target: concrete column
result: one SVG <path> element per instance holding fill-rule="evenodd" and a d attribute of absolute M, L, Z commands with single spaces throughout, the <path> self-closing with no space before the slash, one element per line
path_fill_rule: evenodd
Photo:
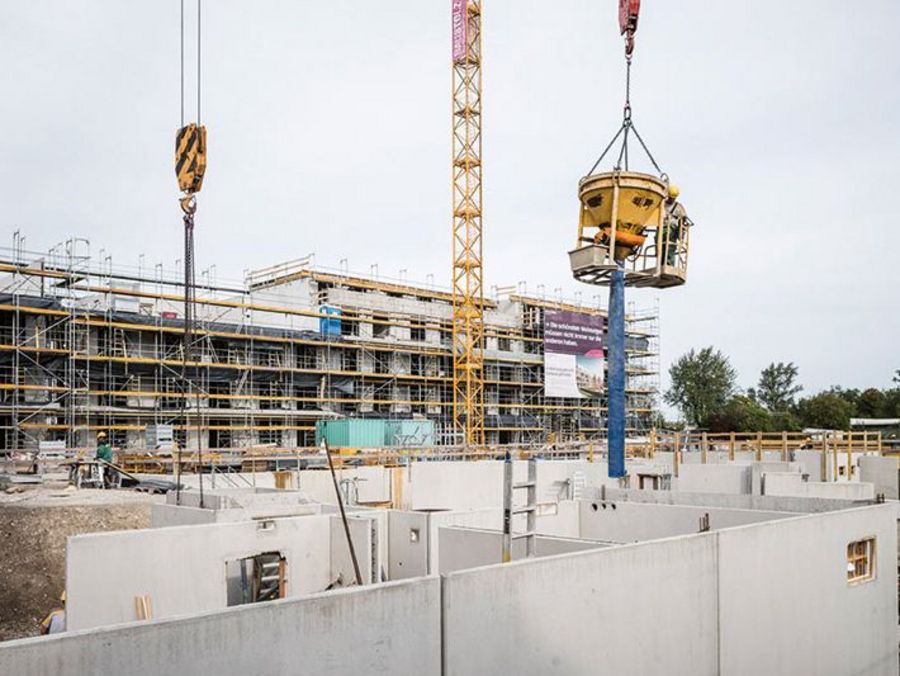
<path fill-rule="evenodd" d="M 612 275 L 609 296 L 609 310 L 607 332 L 609 342 L 607 355 L 608 366 L 608 477 L 613 478 L 625 477 L 625 328 L 624 285 L 625 279 L 624 264 L 617 261 L 617 268 Z"/>

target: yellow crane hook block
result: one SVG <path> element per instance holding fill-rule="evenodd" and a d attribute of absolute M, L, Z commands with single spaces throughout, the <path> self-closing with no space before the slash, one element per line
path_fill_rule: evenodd
<path fill-rule="evenodd" d="M 206 149 L 206 128 L 192 123 L 178 130 L 176 140 L 176 173 L 180 190 L 187 193 L 192 194 L 200 192 L 207 164 Z"/>

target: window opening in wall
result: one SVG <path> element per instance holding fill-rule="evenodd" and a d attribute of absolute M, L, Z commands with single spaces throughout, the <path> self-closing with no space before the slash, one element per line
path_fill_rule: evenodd
<path fill-rule="evenodd" d="M 426 339 L 425 327 L 420 327 L 414 326 L 410 328 L 410 339 L 413 341 L 424 342 Z"/>
<path fill-rule="evenodd" d="M 346 315 L 344 319 L 341 323 L 341 336 L 359 336 L 359 322 L 354 320 L 348 319 Z"/>
<path fill-rule="evenodd" d="M 286 597 L 286 559 L 278 552 L 266 552 L 253 556 L 226 562 L 227 605 L 232 606 L 273 600 Z"/>
<path fill-rule="evenodd" d="M 373 337 L 378 338 L 387 338 L 390 334 L 390 326 L 386 317 L 376 315 L 373 319 Z"/>
<path fill-rule="evenodd" d="M 855 583 L 870 580 L 874 578 L 875 555 L 875 538 L 872 537 L 849 543 L 847 547 L 847 578 L 849 583 Z"/>
<path fill-rule="evenodd" d="M 258 433 L 258 444 L 265 445 L 276 446 L 280 444 L 281 438 L 281 429 L 260 429 Z"/>

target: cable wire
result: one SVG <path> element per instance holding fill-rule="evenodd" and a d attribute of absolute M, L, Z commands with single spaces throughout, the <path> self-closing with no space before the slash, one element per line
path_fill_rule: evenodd
<path fill-rule="evenodd" d="M 180 127 L 184 128 L 184 0 L 181 0 L 180 5 L 180 119 L 181 123 Z"/>
<path fill-rule="evenodd" d="M 198 0 L 197 25 L 197 125 L 201 126 L 201 22 L 202 0 Z"/>
<path fill-rule="evenodd" d="M 586 175 L 590 177 L 616 143 L 620 136 L 622 136 L 622 144 L 619 150 L 614 170 L 619 171 L 624 170 L 629 171 L 630 160 L 628 142 L 630 133 L 633 132 L 643 150 L 656 170 L 661 176 L 665 177 L 665 173 L 661 169 L 638 132 L 633 122 L 630 97 L 632 56 L 626 55 L 625 101 L 623 109 L 623 119 L 622 124 L 614 136 Z"/>

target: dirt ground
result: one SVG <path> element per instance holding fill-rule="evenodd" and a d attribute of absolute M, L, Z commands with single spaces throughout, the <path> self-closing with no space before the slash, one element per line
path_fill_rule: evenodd
<path fill-rule="evenodd" d="M 149 528 L 151 503 L 164 501 L 163 497 L 128 491 L 76 489 L 61 482 L 10 493 L 0 491 L 0 622 L 0 641 L 38 635 L 39 624 L 48 611 L 59 605 L 59 596 L 65 585 L 65 564 L 66 538 L 71 535 L 102 531 Z"/>

